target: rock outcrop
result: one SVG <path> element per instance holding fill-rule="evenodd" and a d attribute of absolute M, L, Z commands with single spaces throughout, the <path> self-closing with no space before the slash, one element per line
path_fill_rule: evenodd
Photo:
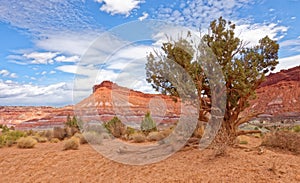
<path fill-rule="evenodd" d="M 285 70 L 283 70 L 277 73 L 267 76 L 266 81 L 262 83 L 256 91 L 256 99 L 250 101 L 250 107 L 244 113 L 262 113 L 257 117 L 263 120 L 273 121 L 274 122 L 290 120 L 300 120 L 300 66 Z"/>

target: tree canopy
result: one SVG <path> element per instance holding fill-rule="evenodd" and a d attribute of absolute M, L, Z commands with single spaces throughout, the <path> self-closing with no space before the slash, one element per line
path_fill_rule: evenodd
<path fill-rule="evenodd" d="M 239 114 L 249 105 L 249 100 L 255 96 L 255 91 L 263 81 L 268 72 L 274 70 L 278 62 L 278 54 L 279 46 L 276 41 L 271 39 L 267 36 L 263 37 L 256 46 L 247 47 L 247 43 L 240 39 L 235 34 L 235 24 L 220 17 L 220 18 L 211 22 L 209 32 L 202 37 L 200 43 L 195 44 L 193 40 L 190 31 L 185 37 L 181 37 L 177 40 L 170 39 L 166 42 L 162 44 L 161 50 L 155 50 L 147 56 L 146 73 L 147 82 L 151 83 L 154 89 L 164 94 L 178 96 L 178 88 L 172 82 L 170 75 L 174 78 L 180 78 L 184 83 L 186 78 L 184 78 L 182 73 L 172 69 L 174 65 L 178 65 L 183 68 L 186 73 L 188 73 L 196 87 L 195 95 L 197 95 L 200 106 L 199 116 L 199 120 L 206 120 L 204 114 L 211 111 L 211 85 L 213 82 L 213 77 L 208 77 L 207 73 L 208 65 L 210 65 L 210 72 L 215 70 L 212 68 L 216 63 L 220 67 L 224 79 L 223 83 L 225 87 L 223 92 L 226 92 L 226 108 L 223 120 L 222 126 L 227 133 L 235 136 L 240 134 L 237 129 L 239 125 L 247 121 L 245 118 L 239 118 Z M 214 59 L 212 57 L 208 52 L 212 52 Z M 170 74 L 166 78 L 166 72 Z"/>

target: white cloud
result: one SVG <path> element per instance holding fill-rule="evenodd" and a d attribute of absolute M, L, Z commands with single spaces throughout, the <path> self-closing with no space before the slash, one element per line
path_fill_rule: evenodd
<path fill-rule="evenodd" d="M 53 60 L 58 54 L 59 53 L 51 52 L 33 52 L 28 54 L 26 53 L 22 55 L 27 59 L 31 60 L 31 63 L 34 64 L 53 64 L 54 60 Z"/>
<path fill-rule="evenodd" d="M 5 69 L 1 70 L 0 71 L 0 76 L 12 78 L 17 78 L 18 77 L 16 73 L 12 73 Z"/>
<path fill-rule="evenodd" d="M 132 10 L 135 9 L 139 8 L 139 4 L 143 2 L 142 0 L 96 0 L 97 2 L 102 4 L 102 6 L 100 8 L 101 11 L 104 11 L 111 14 L 112 15 L 118 14 L 122 14 L 128 16 L 129 16 Z"/>
<path fill-rule="evenodd" d="M 278 72 L 283 69 L 287 69 L 298 66 L 300 65 L 300 55 L 296 55 L 294 56 L 293 56 L 282 58 L 279 59 L 279 63 L 275 70 L 272 72 Z"/>
<path fill-rule="evenodd" d="M 55 61 L 60 62 L 78 62 L 80 59 L 80 57 L 76 55 L 74 56 L 67 57 L 65 56 L 59 56 L 55 58 Z"/>
<path fill-rule="evenodd" d="M 3 69 L 4 70 L 0 70 L 0 75 L 4 76 L 5 77 L 9 75 L 11 73 L 7 70 Z"/>
<path fill-rule="evenodd" d="M 278 25 L 278 24 L 271 23 L 269 24 L 261 24 L 257 23 L 255 24 L 247 24 L 237 25 L 235 30 L 236 36 L 237 36 L 241 39 L 249 43 L 248 46 L 252 46 L 257 45 L 259 40 L 266 36 L 269 36 L 271 39 L 278 40 L 282 39 L 286 34 L 288 30 L 288 27 Z"/>
<path fill-rule="evenodd" d="M 282 48 L 286 48 L 290 50 L 288 51 L 295 52 L 300 52 L 300 37 L 297 39 L 286 40 L 280 43 L 280 45 Z"/>
<path fill-rule="evenodd" d="M 149 14 L 145 12 L 144 11 L 142 16 L 138 18 L 141 22 L 142 21 L 148 17 L 149 15 Z"/>
<path fill-rule="evenodd" d="M 99 32 L 95 31 L 93 32 L 67 32 L 55 34 L 51 34 L 47 36 L 47 38 L 34 40 L 35 45 L 40 48 L 46 50 L 48 50 L 54 52 L 59 52 L 63 54 L 72 55 L 83 55 L 85 52 L 89 47 L 94 40 L 99 36 Z"/>
<path fill-rule="evenodd" d="M 10 0 L 8 1 L 1 1 L 0 6 L 0 22 L 6 22 L 13 26 L 20 28 L 28 33 L 27 31 L 33 33 L 37 36 L 43 35 L 47 35 L 54 32 L 59 32 L 63 30 L 79 30 L 94 29 L 96 24 L 93 18 L 91 18 L 85 5 L 85 1 L 81 0 L 63 1 L 52 0 L 50 1 L 39 0 L 29 1 Z"/>
<path fill-rule="evenodd" d="M 50 105 L 61 106 L 67 104 L 72 104 L 72 86 L 64 82 L 53 84 L 46 86 L 41 86 L 29 84 L 21 84 L 11 81 L 0 81 L 0 91 L 1 89 L 0 97 L 0 101 L 1 105 Z"/>
<path fill-rule="evenodd" d="M 190 27 L 198 28 L 201 27 L 205 29 L 209 24 L 213 20 L 222 16 L 225 18 L 232 17 L 236 16 L 239 11 L 237 11 L 240 7 L 246 6 L 254 2 L 250 0 L 209 0 L 205 1 L 201 0 L 192 0 L 190 1 L 183 1 L 180 5 L 180 9 L 174 8 L 173 10 L 168 4 L 158 9 L 155 13 L 158 19 L 166 20 L 173 23 Z"/>
<path fill-rule="evenodd" d="M 42 75 L 46 75 L 47 73 L 48 72 L 44 71 L 40 74 Z"/>
<path fill-rule="evenodd" d="M 61 66 L 54 68 L 56 69 L 63 72 L 74 74 L 76 74 L 77 68 L 77 66 L 75 65 L 65 65 Z"/>
<path fill-rule="evenodd" d="M 17 78 L 18 77 L 16 73 L 11 73 L 10 76 L 12 78 Z"/>

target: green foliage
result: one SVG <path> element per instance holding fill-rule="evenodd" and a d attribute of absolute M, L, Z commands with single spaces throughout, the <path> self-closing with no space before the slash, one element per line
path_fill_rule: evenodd
<path fill-rule="evenodd" d="M 82 121 L 81 119 L 77 119 L 76 115 L 75 117 L 74 115 L 71 119 L 70 115 L 68 115 L 67 118 L 66 126 L 69 127 L 74 128 L 72 127 L 79 129 L 79 126 L 82 125 Z"/>
<path fill-rule="evenodd" d="M 1 134 L 0 137 L 0 146 L 11 146 L 16 143 L 16 141 L 22 137 L 25 137 L 26 135 L 26 133 L 21 131 L 6 131 L 6 132 Z"/>
<path fill-rule="evenodd" d="M 6 126 L 8 125 L 2 125 L 1 129 L 2 127 L 2 133 L 5 133 L 10 131 L 10 129 Z"/>
<path fill-rule="evenodd" d="M 156 123 L 155 122 L 152 118 L 150 114 L 150 112 L 147 112 L 141 123 L 141 128 L 140 126 L 142 133 L 143 131 L 146 135 L 147 134 L 153 131 L 157 131 Z"/>
<path fill-rule="evenodd" d="M 255 91 L 265 78 L 265 74 L 273 70 L 278 63 L 278 52 L 279 46 L 276 41 L 272 40 L 267 36 L 261 39 L 257 45 L 252 47 L 246 47 L 247 44 L 234 35 L 235 24 L 220 18 L 211 22 L 210 27 L 210 33 L 203 36 L 199 44 L 196 44 L 192 38 L 189 32 L 186 37 L 182 37 L 175 41 L 170 39 L 161 46 L 162 51 L 155 51 L 147 56 L 146 73 L 147 82 L 151 83 L 154 89 L 164 94 L 178 96 L 181 84 L 189 81 L 184 77 L 183 73 L 188 73 L 193 81 L 197 91 L 181 91 L 183 94 L 195 92 L 195 96 L 190 96 L 196 99 L 197 94 L 200 94 L 197 99 L 200 105 L 199 120 L 207 121 L 204 114 L 211 111 L 211 102 L 206 102 L 212 99 L 212 92 L 223 92 L 223 90 L 219 91 L 212 91 L 211 86 L 217 86 L 218 83 L 224 83 L 226 94 L 226 109 L 223 121 L 226 132 L 236 134 L 237 128 L 240 124 L 245 123 L 247 118 L 239 119 L 239 113 L 249 106 L 249 100 L 255 98 Z M 220 67 L 222 71 L 216 71 L 215 64 Z M 223 73 L 224 81 L 218 80 Z M 185 70 L 176 69 L 176 64 Z M 180 84 L 176 81 L 181 80 Z M 222 101 L 217 98 L 216 101 Z M 188 89 L 193 87 L 187 87 Z"/>
<path fill-rule="evenodd" d="M 115 115 L 115 117 L 103 125 L 105 126 L 105 127 L 114 137 L 119 138 L 123 136 L 124 134 L 125 136 L 126 130 L 126 125 L 124 125 Z"/>
<path fill-rule="evenodd" d="M 22 148 L 33 148 L 37 142 L 33 137 L 29 136 L 27 137 L 21 137 L 17 142 L 17 147 Z"/>

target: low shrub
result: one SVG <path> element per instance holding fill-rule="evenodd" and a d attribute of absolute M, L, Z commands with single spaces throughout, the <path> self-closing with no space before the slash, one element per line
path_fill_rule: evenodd
<path fill-rule="evenodd" d="M 71 138 L 67 140 L 65 140 L 63 148 L 63 150 L 75 150 L 79 149 L 79 147 L 80 143 L 78 138 L 74 137 Z"/>
<path fill-rule="evenodd" d="M 33 137 L 29 136 L 27 137 L 22 137 L 18 140 L 17 141 L 17 147 L 20 148 L 33 148 L 37 142 Z"/>
<path fill-rule="evenodd" d="M 141 123 L 141 127 L 140 127 L 142 132 L 146 134 L 148 134 L 153 131 L 157 131 L 156 123 L 155 122 L 152 118 L 150 114 L 150 112 L 147 112 Z"/>
<path fill-rule="evenodd" d="M 124 125 L 115 115 L 115 117 L 103 125 L 105 126 L 105 127 L 114 137 L 119 138 L 123 136 L 124 134 L 125 136 L 126 130 L 126 125 Z"/>
<path fill-rule="evenodd" d="M 84 144 L 89 143 L 87 141 L 82 134 L 78 133 L 77 133 L 73 136 L 79 139 L 80 144 Z"/>
<path fill-rule="evenodd" d="M 48 141 L 47 137 L 38 137 L 37 140 L 39 143 L 44 143 Z"/>
<path fill-rule="evenodd" d="M 150 141 L 158 141 L 164 138 L 164 134 L 163 134 L 160 132 L 150 132 L 147 137 L 147 140 Z"/>
<path fill-rule="evenodd" d="M 53 138 L 49 141 L 52 143 L 57 143 L 61 141 L 57 138 Z"/>
<path fill-rule="evenodd" d="M 296 125 L 298 126 L 293 127 L 292 131 L 299 133 L 300 131 L 300 125 Z"/>
<path fill-rule="evenodd" d="M 54 127 L 53 130 L 53 138 L 57 138 L 61 140 L 63 140 L 66 136 L 66 132 L 64 128 L 58 127 Z"/>
<path fill-rule="evenodd" d="M 136 134 L 132 134 L 131 137 L 133 141 L 133 142 L 140 143 L 147 141 L 146 140 L 146 136 L 142 133 L 134 133 Z"/>
<path fill-rule="evenodd" d="M 86 140 L 88 142 L 93 145 L 98 145 L 102 144 L 103 136 L 100 134 L 93 131 L 88 131 L 90 132 L 85 132 L 82 134 L 83 136 Z"/>
<path fill-rule="evenodd" d="M 285 150 L 292 151 L 290 152 L 300 153 L 300 143 L 299 138 L 300 140 L 300 134 L 295 132 L 287 131 L 276 131 L 278 132 L 271 133 L 266 135 L 263 139 L 262 144 L 263 146 L 279 148 Z"/>

